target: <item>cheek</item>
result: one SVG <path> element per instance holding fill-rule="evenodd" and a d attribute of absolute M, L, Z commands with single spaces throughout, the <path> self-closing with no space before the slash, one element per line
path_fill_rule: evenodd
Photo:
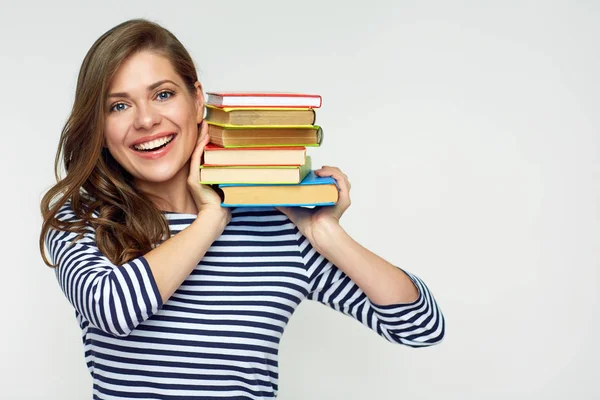
<path fill-rule="evenodd" d="M 166 116 L 170 120 L 174 122 L 179 126 L 186 129 L 196 124 L 196 117 L 193 110 L 189 104 L 182 104 L 178 106 L 171 108 Z"/>
<path fill-rule="evenodd" d="M 122 142 L 123 137 L 122 130 L 117 122 L 113 120 L 105 121 L 104 132 L 104 136 L 106 144 L 110 147 L 111 145 L 113 146 L 121 141 Z"/>
<path fill-rule="evenodd" d="M 195 109 L 188 104 L 184 106 L 178 107 L 172 109 L 168 116 L 170 120 L 176 123 L 183 132 L 186 143 L 191 143 L 195 144 L 197 139 L 198 131 L 198 124 Z"/>
<path fill-rule="evenodd" d="M 112 121 L 105 124 L 104 135 L 104 145 L 119 164 L 123 165 L 125 161 L 126 157 L 124 155 L 127 149 L 125 149 L 123 144 L 125 136 L 124 132 L 125 132 L 119 124 Z"/>

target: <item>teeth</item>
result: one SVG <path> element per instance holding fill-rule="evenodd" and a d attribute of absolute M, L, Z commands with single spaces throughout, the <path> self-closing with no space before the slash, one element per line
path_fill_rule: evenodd
<path fill-rule="evenodd" d="M 166 144 L 171 141 L 174 137 L 174 135 L 171 135 L 140 144 L 132 146 L 137 150 L 151 150 L 157 148 Z"/>

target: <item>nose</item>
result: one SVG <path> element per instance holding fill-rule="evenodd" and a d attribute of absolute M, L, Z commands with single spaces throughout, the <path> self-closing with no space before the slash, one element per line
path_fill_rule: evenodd
<path fill-rule="evenodd" d="M 151 130 L 152 127 L 160 122 L 160 115 L 158 111 L 149 103 L 143 102 L 145 103 L 140 103 L 136 109 L 136 113 L 134 123 L 134 128 L 139 129 Z"/>

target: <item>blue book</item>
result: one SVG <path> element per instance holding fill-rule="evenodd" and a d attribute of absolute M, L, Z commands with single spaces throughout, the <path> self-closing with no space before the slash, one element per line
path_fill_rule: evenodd
<path fill-rule="evenodd" d="M 298 184 L 218 184 L 219 188 L 223 191 L 224 199 L 221 206 L 228 207 L 253 207 L 262 206 L 266 207 L 281 206 L 299 206 L 306 207 L 335 205 L 338 201 L 339 195 L 338 187 L 335 179 L 328 177 L 319 177 L 311 170 L 306 177 Z"/>

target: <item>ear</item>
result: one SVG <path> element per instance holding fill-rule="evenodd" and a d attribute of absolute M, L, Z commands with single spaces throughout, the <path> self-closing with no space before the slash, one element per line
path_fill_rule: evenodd
<path fill-rule="evenodd" d="M 203 121 L 204 117 L 205 107 L 203 90 L 201 84 L 197 81 L 194 86 L 195 86 L 195 99 L 197 107 L 197 116 L 196 114 L 197 123 L 199 124 Z"/>

